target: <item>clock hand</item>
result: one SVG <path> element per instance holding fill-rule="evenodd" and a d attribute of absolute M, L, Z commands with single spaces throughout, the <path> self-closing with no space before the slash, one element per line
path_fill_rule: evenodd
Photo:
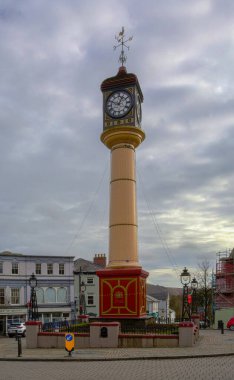
<path fill-rule="evenodd" d="M 115 105 L 119 105 L 121 98 L 120 100 L 118 99 L 114 99 L 113 102 Z"/>

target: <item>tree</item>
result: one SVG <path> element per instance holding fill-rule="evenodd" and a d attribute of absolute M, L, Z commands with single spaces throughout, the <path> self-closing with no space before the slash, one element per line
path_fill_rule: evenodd
<path fill-rule="evenodd" d="M 197 293 L 197 305 L 203 308 L 204 310 L 204 320 L 207 325 L 208 320 L 213 322 L 212 302 L 213 302 L 212 280 L 212 272 L 210 264 L 210 262 L 206 259 L 199 264 L 198 265 L 199 269 L 197 273 L 198 288 Z"/>
<path fill-rule="evenodd" d="M 169 304 L 170 309 L 174 310 L 176 314 L 176 318 L 180 318 L 181 316 L 182 303 L 182 299 L 181 295 L 171 295 L 170 298 L 170 306 Z"/>

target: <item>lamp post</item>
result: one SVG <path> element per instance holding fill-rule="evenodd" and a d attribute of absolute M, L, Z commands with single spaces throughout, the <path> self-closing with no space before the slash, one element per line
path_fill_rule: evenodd
<path fill-rule="evenodd" d="M 186 267 L 185 267 L 182 272 L 180 276 L 180 279 L 183 286 L 183 296 L 182 315 L 182 320 L 190 320 L 191 314 L 190 306 L 188 302 L 189 289 L 188 286 L 191 280 L 191 276 Z"/>
<path fill-rule="evenodd" d="M 73 320 L 75 321 L 77 318 L 77 301 L 78 297 L 76 295 L 74 298 L 74 302 L 70 304 L 72 305 L 71 310 L 71 315 Z"/>
<path fill-rule="evenodd" d="M 86 287 L 83 281 L 80 284 L 80 290 L 79 307 L 79 313 L 80 315 L 84 315 L 86 314 L 86 310 L 85 293 Z"/>
<path fill-rule="evenodd" d="M 78 319 L 77 318 L 77 297 L 75 297 L 74 300 L 74 320 Z"/>
<path fill-rule="evenodd" d="M 162 318 L 162 322 L 164 322 L 164 308 L 162 308 L 161 312 Z"/>
<path fill-rule="evenodd" d="M 31 289 L 30 301 L 29 310 L 29 320 L 35 321 L 39 319 L 38 314 L 37 298 L 35 289 L 37 286 L 37 279 L 34 274 L 33 272 L 31 276 L 29 279 L 29 285 Z"/>
<path fill-rule="evenodd" d="M 169 310 L 169 323 L 173 322 L 171 320 L 171 318 L 172 312 L 173 311 Z"/>
<path fill-rule="evenodd" d="M 196 292 L 197 294 L 198 283 L 195 277 L 194 277 L 191 282 L 192 294 L 192 313 L 197 313 L 197 296 Z"/>

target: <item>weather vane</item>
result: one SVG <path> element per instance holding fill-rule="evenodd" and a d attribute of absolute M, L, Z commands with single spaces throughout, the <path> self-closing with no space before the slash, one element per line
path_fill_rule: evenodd
<path fill-rule="evenodd" d="M 114 46 L 114 50 L 116 50 L 120 45 L 121 47 L 121 52 L 119 57 L 119 61 L 122 65 L 123 66 L 127 59 L 127 57 L 124 52 L 124 47 L 128 49 L 129 51 L 129 46 L 126 45 L 127 42 L 132 40 L 133 38 L 133 36 L 132 36 L 127 39 L 125 39 L 124 28 L 123 26 L 121 32 L 119 32 L 118 36 L 115 36 L 116 41 L 117 39 L 118 44 Z"/>

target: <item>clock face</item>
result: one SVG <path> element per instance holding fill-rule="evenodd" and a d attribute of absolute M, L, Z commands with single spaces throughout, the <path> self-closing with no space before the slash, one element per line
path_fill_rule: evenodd
<path fill-rule="evenodd" d="M 108 97 L 106 104 L 106 111 L 109 116 L 113 118 L 120 118 L 126 115 L 131 109 L 133 105 L 133 102 L 131 94 L 127 91 L 123 90 L 119 90 L 114 92 Z"/>

